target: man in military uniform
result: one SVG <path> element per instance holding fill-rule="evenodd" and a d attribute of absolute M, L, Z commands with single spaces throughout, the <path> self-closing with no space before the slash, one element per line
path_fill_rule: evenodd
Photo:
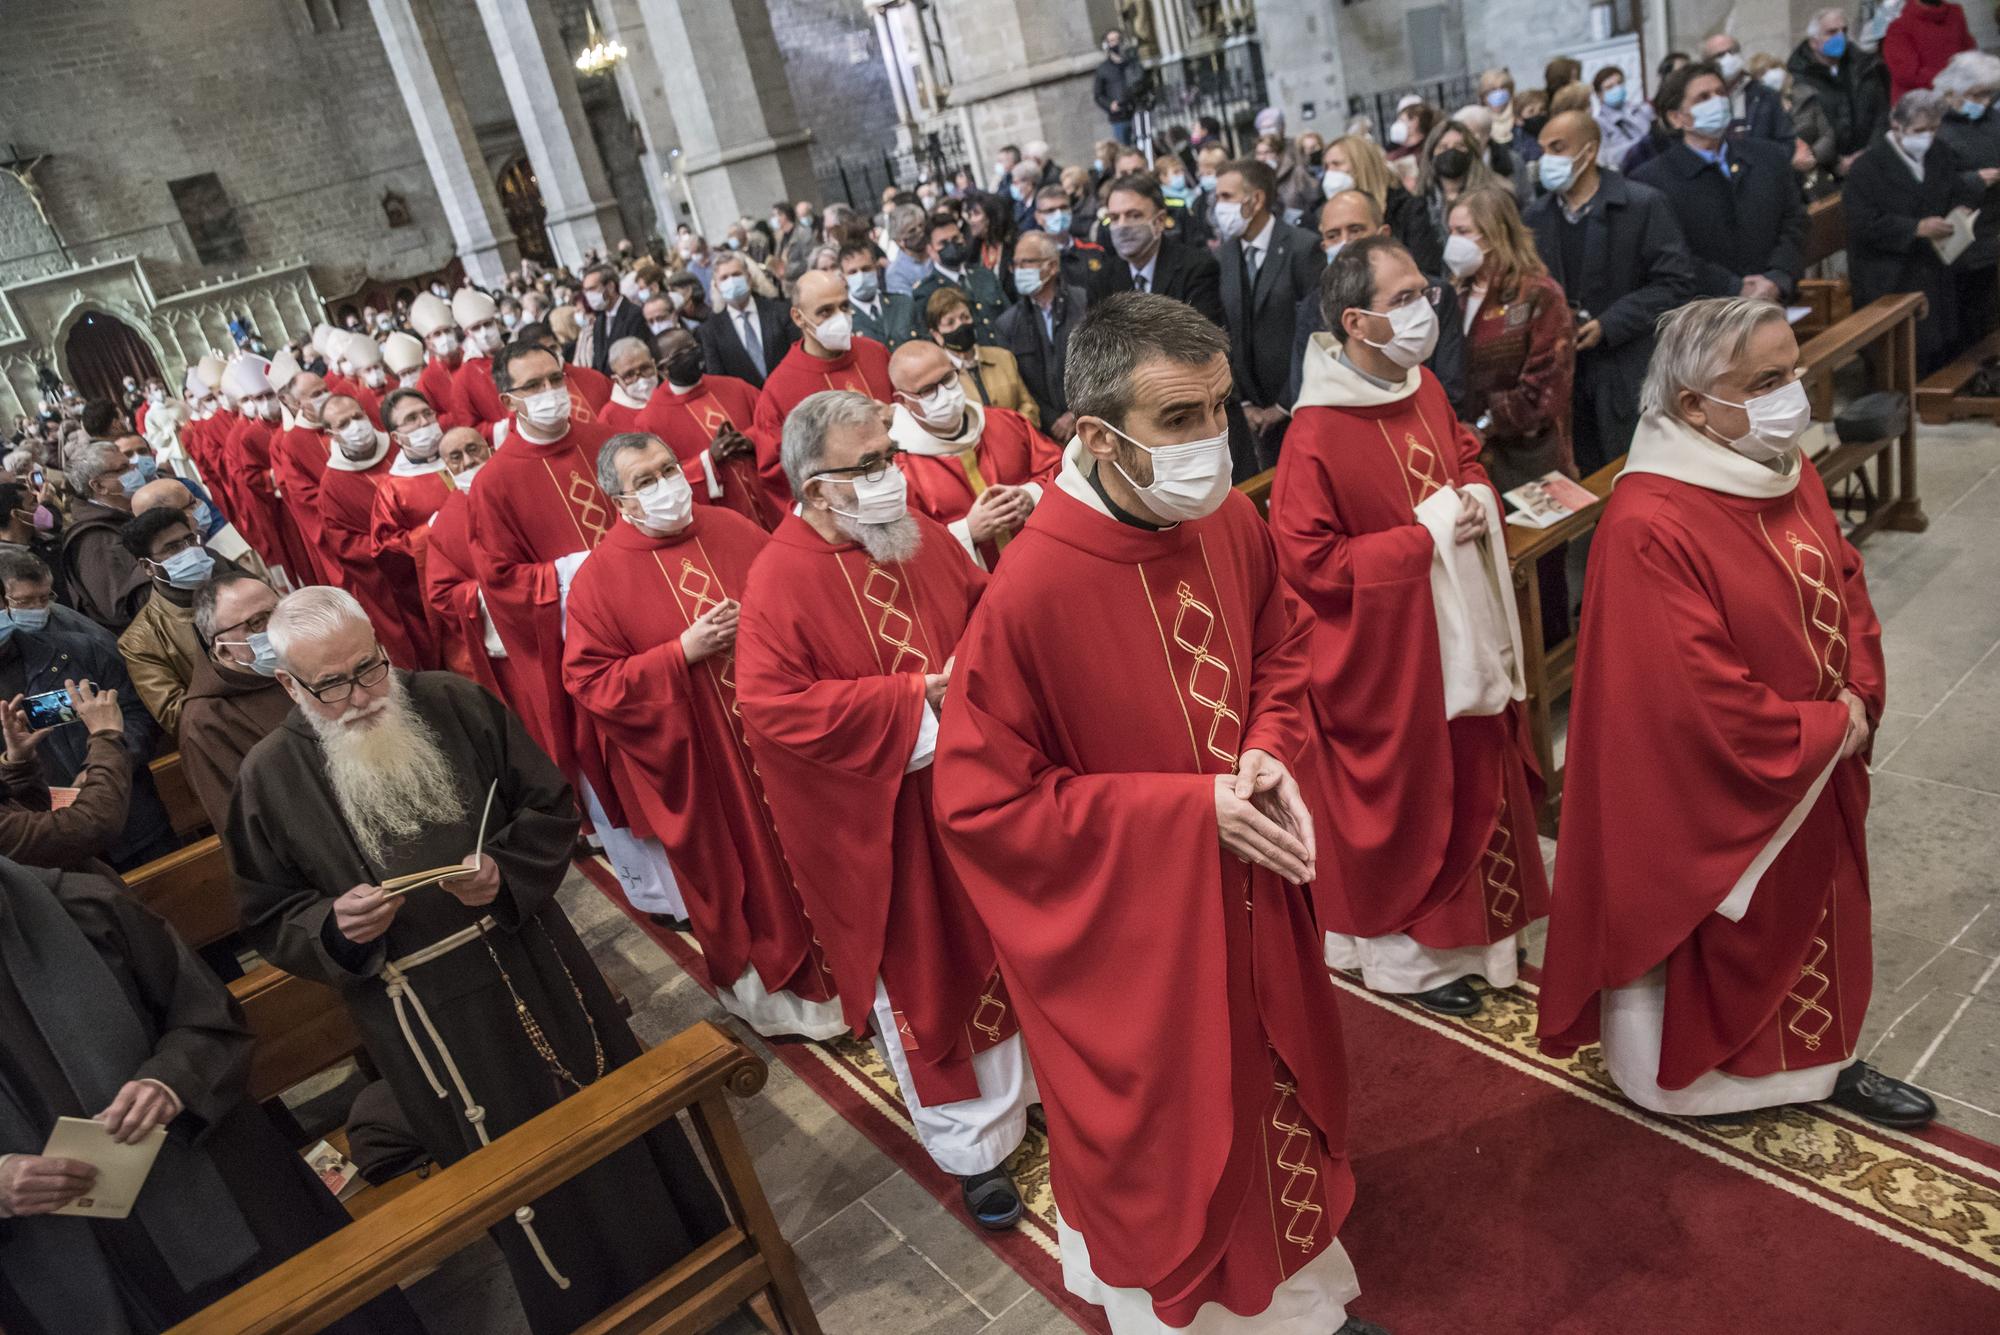
<path fill-rule="evenodd" d="M 972 308 L 975 343 L 994 346 L 998 341 L 992 325 L 1009 303 L 996 274 L 974 262 L 975 251 L 965 236 L 960 218 L 951 212 L 941 211 L 931 214 L 928 233 L 933 259 L 932 272 L 916 285 L 912 294 L 915 311 L 924 311 L 932 293 L 949 286 L 964 292 Z"/>

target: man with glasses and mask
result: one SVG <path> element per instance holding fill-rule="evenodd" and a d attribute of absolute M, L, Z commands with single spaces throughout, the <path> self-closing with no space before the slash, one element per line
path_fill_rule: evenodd
<path fill-rule="evenodd" d="M 728 1011 L 763 1034 L 831 1038 L 847 1029 L 823 956 L 784 858 L 737 713 L 733 659 L 742 591 L 751 565 L 768 540 L 763 528 L 721 507 L 698 503 L 698 494 L 667 443 L 641 432 L 609 439 L 598 456 L 599 483 L 618 506 L 621 520 L 577 575 L 569 606 L 564 681 L 624 762 L 613 776 L 627 810 L 641 815 L 668 851 L 685 898 L 685 917 L 701 952 L 707 984 Z M 657 915 L 664 906 L 635 899 L 632 906 Z"/>
<path fill-rule="evenodd" d="M 268 640 L 268 622 L 280 596 L 267 582 L 244 571 L 221 570 L 196 591 L 193 609 L 194 628 L 204 652 L 196 663 L 181 706 L 178 742 L 182 772 L 214 829 L 224 828 L 236 777 L 251 749 L 285 720 L 294 706 L 275 678 L 276 661 Z"/>
<path fill-rule="evenodd" d="M 231 564 L 219 562 L 192 529 L 184 513 L 173 509 L 154 509 L 130 521 L 121 532 L 121 540 L 152 580 L 153 594 L 119 638 L 119 649 L 139 695 L 169 738 L 177 734 L 182 701 L 202 652 L 192 616 L 195 593 L 218 568 L 235 569 Z"/>
<path fill-rule="evenodd" d="M 423 588 L 431 522 L 451 491 L 443 449 L 445 429 L 433 405 L 415 389 L 398 389 L 384 399 L 383 420 L 397 454 L 387 473 L 378 480 L 371 517 L 371 536 L 378 551 L 409 561 L 415 571 L 417 589 Z M 419 606 L 418 615 L 430 625 L 432 643 L 436 642 L 436 625 Z"/>
<path fill-rule="evenodd" d="M 480 683 L 508 704 L 538 738 L 545 727 L 537 713 L 539 698 L 501 641 L 477 581 L 469 534 L 470 515 L 468 492 L 492 452 L 489 444 L 473 428 L 461 426 L 446 430 L 439 449 L 447 492 L 428 528 L 422 589 L 445 667 Z"/>
<path fill-rule="evenodd" d="M 664 379 L 635 425 L 637 430 L 665 441 L 679 460 L 690 484 L 703 501 L 736 511 L 767 531 L 776 528 L 784 509 L 760 473 L 756 448 L 750 436 L 758 410 L 759 392 L 753 385 L 732 376 L 705 373 L 701 349 L 694 334 L 672 329 L 656 340 Z"/>
<path fill-rule="evenodd" d="M 1104 232 L 1116 254 L 1092 275 L 1089 291 L 1093 306 L 1118 292 L 1136 291 L 1160 294 L 1184 301 L 1221 328 L 1225 325 L 1217 260 L 1204 249 L 1191 247 L 1166 236 L 1166 204 L 1159 182 L 1145 172 L 1132 172 L 1113 179 L 1106 199 Z"/>
<path fill-rule="evenodd" d="M 1049 434 L 1059 445 L 1067 442 L 1075 426 L 1062 385 L 1069 340 L 1084 318 L 1089 299 L 1083 286 L 1071 279 L 1067 252 L 1059 248 L 1059 238 L 1050 232 L 1032 231 L 1016 240 L 1011 278 L 1020 297 L 995 323 L 998 342 L 1012 353 L 1021 381 L 1034 401 Z"/>
<path fill-rule="evenodd" d="M 1502 989 L 1516 983 L 1518 934 L 1548 909 L 1536 818 L 1540 793 L 1525 728 L 1522 653 L 1498 495 L 1478 461 L 1481 439 L 1455 417 L 1440 385 L 1421 365 L 1437 338 L 1431 285 L 1400 243 L 1379 235 L 1345 245 L 1321 283 L 1328 333 L 1315 336 L 1270 498 L 1270 524 L 1282 573 L 1314 612 L 1311 702 L 1329 757 L 1323 773 L 1333 864 L 1315 889 L 1329 966 L 1359 970 L 1366 986 L 1460 1017 L 1484 1006 L 1470 976 Z"/>
<path fill-rule="evenodd" d="M 798 278 L 791 317 L 801 336 L 764 382 L 752 434 L 758 445 L 759 470 L 770 492 L 788 502 L 793 497 L 780 458 L 780 438 L 788 414 L 810 395 L 831 389 L 859 392 L 884 404 L 891 402 L 892 386 L 888 370 L 888 350 L 880 342 L 854 334 L 851 300 L 842 274 L 811 270 Z"/>
<path fill-rule="evenodd" d="M 323 531 L 341 575 L 337 582 L 364 604 L 394 662 L 413 669 L 434 667 L 437 659 L 423 608 L 414 560 L 404 552 L 380 547 L 374 534 L 374 515 L 380 487 L 401 457 L 388 433 L 378 430 L 359 400 L 335 394 L 323 409 L 333 448 L 319 494 Z M 416 417 L 409 400 L 421 398 L 415 391 L 395 391 L 405 419 Z"/>
<path fill-rule="evenodd" d="M 984 1229 L 1010 1229 L 1023 1211 L 1019 1193 L 1003 1165 L 1025 1134 L 1027 1105 L 1038 1098 L 988 933 L 937 840 L 930 766 L 952 676 L 952 654 L 987 579 L 941 526 L 906 509 L 906 487 L 883 405 L 860 393 L 829 391 L 807 397 L 785 420 L 782 463 L 801 508 L 783 521 L 749 572 L 737 641 L 736 682 L 748 743 L 790 865 L 855 1035 L 870 1029 L 898 1082 L 920 1141 L 941 1169 L 958 1177 L 966 1209 Z"/>
<path fill-rule="evenodd" d="M 595 965 L 556 901 L 578 830 L 577 806 L 561 774 L 501 702 L 456 674 L 394 672 L 361 605 L 340 589 L 315 588 L 288 595 L 271 614 L 266 631 L 279 682 L 298 707 L 244 762 L 223 833 L 249 941 L 276 967 L 336 988 L 422 1147 L 442 1165 L 458 1161 L 636 1057 L 640 1050 Z M 725 1216 L 679 1128 L 654 1130 L 493 1228 L 529 1322 L 538 1335 L 574 1329 L 715 1234 Z M 464 870 L 394 895 L 384 884 L 413 873 L 456 867 Z"/>
<path fill-rule="evenodd" d="M 618 431 L 631 431 L 651 397 L 660 385 L 660 374 L 650 337 L 623 337 L 610 349 L 608 362 L 612 384 L 609 398 L 599 417 L 606 427 Z"/>
<path fill-rule="evenodd" d="M 1269 530 L 1230 484 L 1228 405 L 1233 393 L 1227 335 L 1190 309 L 1158 295 L 1118 294 L 1091 312 L 1071 348 L 1067 387 L 1079 422 L 1059 477 L 1013 544 L 960 645 L 937 748 L 936 807 L 943 841 L 994 941 L 1036 1069 L 1047 1119 L 1064 1281 L 1121 1335 L 1177 1331 L 1381 1333 L 1345 1313 L 1359 1286 L 1338 1234 L 1355 1190 L 1345 1148 L 1346 1072 L 1333 989 L 1322 964 L 1309 893 L 1329 830 L 1313 781 L 1318 752 L 1307 702 L 1311 616 L 1281 578 Z"/>
<path fill-rule="evenodd" d="M 64 601 L 115 634 L 123 631 L 150 595 L 151 581 L 119 539 L 119 532 L 131 517 L 131 496 L 146 480 L 111 442 L 80 440 L 66 446 L 62 463 L 65 479 L 75 496 L 57 555 Z"/>

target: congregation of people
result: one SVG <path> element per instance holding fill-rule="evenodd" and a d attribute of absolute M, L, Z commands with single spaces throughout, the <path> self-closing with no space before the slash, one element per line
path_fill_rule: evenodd
<path fill-rule="evenodd" d="M 1011 1229 L 1025 1209 L 1007 1162 L 1044 1109 L 1064 1280 L 1121 1334 L 1376 1333 L 1340 1229 L 1354 1196 L 1336 977 L 1440 1016 L 1471 1017 L 1521 979 L 1527 928 L 1547 919 L 1539 1037 L 1555 1056 L 1598 1042 L 1617 1089 L 1650 1114 L 1730 1119 L 1821 1100 L 1888 1127 L 1923 1126 L 1930 1098 L 1856 1059 L 1871 986 L 1866 765 L 1888 686 L 1862 562 L 1801 443 L 1811 418 L 1794 331 L 1811 202 L 1839 194 L 1854 303 L 1918 291 L 1920 369 L 1954 359 L 2000 324 L 2000 59 L 1974 49 L 1957 5 L 1915 0 L 1868 41 L 1840 8 L 1813 14 L 1792 52 L 1746 54 L 1727 32 L 1640 72 L 1552 59 L 1537 89 L 1490 69 L 1465 108 L 1406 98 L 1389 123 L 1291 135 L 1275 107 L 1243 126 L 1160 124 L 1122 33 L 1108 33 L 1096 88 L 1111 134 L 1074 165 L 1037 142 L 884 192 L 877 211 L 811 201 L 479 286 L 450 276 L 303 331 L 241 329 L 173 386 L 134 375 L 115 399 L 60 388 L 5 444 L 0 543 L 0 1328 L 158 1331 L 335 1230 L 346 1217 L 245 1088 L 251 1039 L 223 984 L 249 955 L 337 990 L 365 1041 L 399 1154 L 452 1164 L 640 1054 L 629 1024 L 555 896 L 579 851 L 602 854 L 632 911 L 695 942 L 693 971 L 732 1017 L 770 1040 L 869 1038 L 894 1076 L 920 1141 L 978 1228 Z M 492 1229 L 533 1330 L 572 1330 L 724 1227 L 723 1203 L 671 1122 Z M 1543 562 L 1542 599 L 1578 636 L 1557 860 L 1545 870 L 1504 493 L 1623 465 L 1583 565 Z M 196 955 L 120 879 L 179 847 L 147 762 L 172 752 L 229 858 L 242 936 Z M 52 1214 L 90 1190 L 88 1166 L 39 1153 L 57 1117 L 97 1117 L 128 1143 L 167 1128 L 156 1180 L 125 1221 Z M 419 1330 L 394 1292 L 333 1328 Z M 29 699 L 64 690 L 70 722 L 31 722 Z M 1946 260 L 1956 209 L 1978 209 L 1972 244 Z"/>

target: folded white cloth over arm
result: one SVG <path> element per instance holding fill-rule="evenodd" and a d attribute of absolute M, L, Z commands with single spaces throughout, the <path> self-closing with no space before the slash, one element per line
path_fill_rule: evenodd
<path fill-rule="evenodd" d="M 1499 507 L 1490 487 L 1476 485 L 1463 492 L 1444 486 L 1416 507 L 1415 519 L 1432 534 L 1434 546 L 1430 580 L 1438 627 L 1447 719 L 1498 714 L 1513 700 L 1525 699 L 1519 626 Z M 1456 541 L 1455 527 L 1464 494 L 1477 498 L 1486 527 L 1483 537 L 1467 544 Z"/>

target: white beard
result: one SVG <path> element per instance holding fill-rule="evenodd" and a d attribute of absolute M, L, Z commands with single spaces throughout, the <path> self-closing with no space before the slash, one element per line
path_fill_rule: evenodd
<path fill-rule="evenodd" d="M 899 563 L 911 559 L 921 547 L 922 533 L 914 518 L 907 514 L 893 521 L 877 524 L 864 523 L 835 514 L 836 526 L 843 534 L 861 545 L 872 560 L 879 564 Z"/>
<path fill-rule="evenodd" d="M 333 722 L 303 710 L 321 744 L 336 802 L 367 857 L 379 865 L 393 845 L 415 838 L 427 828 L 465 820 L 468 807 L 444 755 L 437 733 L 411 708 L 406 683 L 392 675 L 391 693 L 358 716 L 349 711 Z"/>

